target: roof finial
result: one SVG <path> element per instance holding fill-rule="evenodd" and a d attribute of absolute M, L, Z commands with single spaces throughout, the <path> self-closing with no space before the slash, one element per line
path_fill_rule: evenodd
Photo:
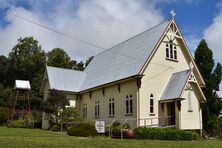
<path fill-rule="evenodd" d="M 174 20 L 174 17 L 176 14 L 173 9 L 170 11 L 171 18 Z"/>

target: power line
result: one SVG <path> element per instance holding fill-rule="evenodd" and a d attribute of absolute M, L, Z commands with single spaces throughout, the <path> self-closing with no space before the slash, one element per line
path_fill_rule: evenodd
<path fill-rule="evenodd" d="M 141 60 L 135 57 L 130 56 L 117 52 L 108 50 L 105 48 L 89 42 L 72 36 L 62 32 L 56 30 L 48 27 L 39 23 L 33 21 L 24 17 L 16 15 L 17 14 L 9 13 L 11 15 L 15 17 L 23 20 L 36 25 L 43 28 L 59 34 L 72 39 L 83 43 L 97 48 L 100 49 L 102 49 L 117 55 L 123 56 L 129 58 L 138 60 L 142 61 Z"/>
<path fill-rule="evenodd" d="M 39 23 L 35 22 L 31 20 L 17 15 L 12 13 L 8 13 L 11 15 L 18 18 L 28 22 L 36 25 L 51 31 L 59 34 L 72 39 L 83 43 L 97 48 L 102 49 L 106 49 L 106 48 L 99 46 L 95 44 L 91 43 L 87 41 L 85 41 L 76 37 L 72 36 L 62 32 L 56 30 L 48 27 Z"/>
<path fill-rule="evenodd" d="M 105 48 L 89 42 L 72 36 L 62 32 L 56 30 L 48 27 L 39 23 L 35 22 L 31 20 L 17 15 L 12 13 L 8 13 L 11 15 L 18 18 L 28 22 L 36 25 L 43 28 L 51 31 L 64 36 L 83 43 L 97 48 L 100 49 L 102 49 L 108 52 L 110 52 L 117 55 L 124 56 L 124 57 L 140 61 L 143 61 L 144 63 L 144 61 L 138 58 L 126 55 L 122 53 L 117 52 L 109 50 L 108 48 L 108 50 Z M 159 65 L 163 66 L 163 65 L 155 63 L 153 63 L 151 64 Z M 169 67 L 169 66 L 164 65 L 164 66 Z"/>

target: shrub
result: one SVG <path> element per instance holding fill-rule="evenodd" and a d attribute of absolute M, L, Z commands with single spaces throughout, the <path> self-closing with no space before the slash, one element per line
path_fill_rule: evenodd
<path fill-rule="evenodd" d="M 51 131 L 57 132 L 61 131 L 61 125 L 57 124 L 53 124 L 50 128 Z"/>
<path fill-rule="evenodd" d="M 27 124 L 26 120 L 14 120 L 11 125 L 10 127 L 19 128 L 27 128 L 28 127 Z"/>
<path fill-rule="evenodd" d="M 75 108 L 73 107 L 69 107 L 67 108 L 66 108 L 63 110 L 59 112 L 58 118 L 60 122 L 71 122 L 83 120 L 81 118 L 80 112 Z"/>
<path fill-rule="evenodd" d="M 33 110 L 32 112 L 34 123 L 34 128 L 41 128 L 42 126 L 42 117 L 41 112 L 35 111 L 37 110 Z"/>
<path fill-rule="evenodd" d="M 138 139 L 150 139 L 167 140 L 194 140 L 198 139 L 199 135 L 197 133 L 189 131 L 184 131 L 175 129 L 159 128 L 140 128 L 142 127 L 134 129 L 135 134 L 135 138 Z"/>
<path fill-rule="evenodd" d="M 77 125 L 71 125 L 73 126 L 69 127 L 67 131 L 68 135 L 74 136 L 87 137 L 94 137 L 98 135 L 98 134 L 94 126 L 94 125 L 87 123 L 81 123 Z"/>
<path fill-rule="evenodd" d="M 120 122 L 116 121 L 111 125 L 111 130 L 116 131 L 120 131 L 120 129 L 130 129 L 130 128 L 129 124 L 125 123 L 122 125 Z M 107 131 L 109 128 L 109 126 L 107 126 L 106 129 Z"/>

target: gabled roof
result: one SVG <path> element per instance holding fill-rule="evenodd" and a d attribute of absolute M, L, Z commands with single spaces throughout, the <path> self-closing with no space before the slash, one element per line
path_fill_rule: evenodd
<path fill-rule="evenodd" d="M 177 99 L 181 97 L 181 94 L 183 91 L 188 79 L 191 72 L 190 70 L 191 69 L 179 72 L 172 74 L 172 75 L 167 85 L 167 86 L 164 91 L 160 100 L 162 101 L 164 100 Z"/>
<path fill-rule="evenodd" d="M 95 56 L 87 67 L 84 72 L 86 73 L 84 80 L 81 86 L 81 90 L 86 90 L 92 88 L 112 82 L 127 78 L 132 76 L 139 75 L 141 69 L 153 50 L 155 46 L 158 42 L 168 25 L 170 21 L 164 21 L 164 22 L 129 39 Z"/>
<path fill-rule="evenodd" d="M 133 77 L 142 75 L 141 71 L 149 61 L 155 51 L 164 34 L 166 30 L 174 21 L 173 20 L 169 20 L 161 23 L 123 42 L 96 55 L 83 72 L 78 71 L 51 67 L 47 66 L 47 73 L 49 78 L 50 88 L 59 89 L 59 90 L 76 92 L 80 92 L 92 89 L 97 87 Z M 172 96 L 169 95 L 165 89 L 166 93 L 162 96 L 164 100 L 166 97 L 173 97 L 177 96 L 178 92 L 172 93 Z M 181 73 L 176 73 L 171 77 L 172 81 L 168 83 L 173 83 L 173 79 L 177 78 L 181 74 L 184 72 L 179 72 Z M 170 85 L 167 89 L 172 92 L 174 84 L 168 84 Z M 176 87 L 177 91 L 179 91 L 180 87 Z"/>
<path fill-rule="evenodd" d="M 51 89 L 55 89 L 64 91 L 75 92 L 79 92 L 80 90 L 80 86 L 83 80 L 85 74 L 83 73 L 85 72 L 74 70 L 61 68 L 51 67 L 52 66 L 47 66 L 46 68 L 49 82 L 50 88 Z"/>

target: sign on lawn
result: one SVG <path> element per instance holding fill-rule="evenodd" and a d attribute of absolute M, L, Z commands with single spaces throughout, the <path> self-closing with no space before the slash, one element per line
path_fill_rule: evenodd
<path fill-rule="evenodd" d="M 98 133 L 105 133 L 105 121 L 95 121 L 95 127 Z"/>

